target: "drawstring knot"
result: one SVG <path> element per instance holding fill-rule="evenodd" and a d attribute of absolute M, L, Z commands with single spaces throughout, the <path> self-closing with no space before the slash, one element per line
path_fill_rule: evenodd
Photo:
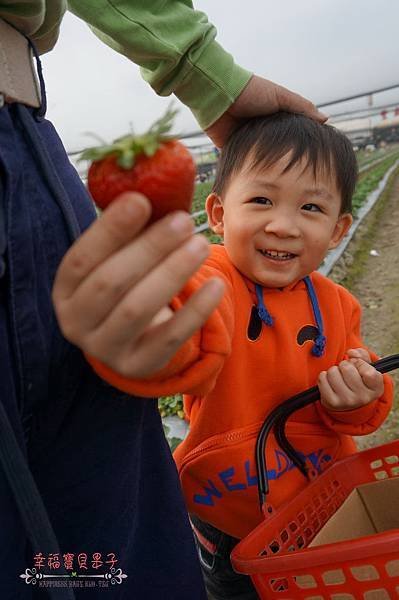
<path fill-rule="evenodd" d="M 265 307 L 264 306 L 262 307 L 258 307 L 257 311 L 259 316 L 264 323 L 269 326 L 273 326 L 274 322 L 273 318 Z"/>
<path fill-rule="evenodd" d="M 257 311 L 260 318 L 267 326 L 273 326 L 274 322 L 274 318 L 271 316 L 266 307 L 263 300 L 263 290 L 262 285 L 256 284 L 255 288 L 258 302 L 257 307 Z"/>
<path fill-rule="evenodd" d="M 326 344 L 326 337 L 323 335 L 319 335 L 314 339 L 314 344 L 311 351 L 313 355 L 317 357 L 321 357 L 324 353 L 325 348 Z"/>

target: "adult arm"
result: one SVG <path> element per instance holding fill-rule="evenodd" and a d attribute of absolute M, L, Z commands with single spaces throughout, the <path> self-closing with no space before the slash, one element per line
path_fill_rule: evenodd
<path fill-rule="evenodd" d="M 260 77 L 255 76 L 235 63 L 231 55 L 215 41 L 216 29 L 202 12 L 195 10 L 190 0 L 151 0 L 131 0 L 127 1 L 103 0 L 69 0 L 68 5 L 70 10 L 89 24 L 100 39 L 141 67 L 141 74 L 158 95 L 167 96 L 173 93 L 191 109 L 199 124 L 218 146 L 222 145 L 232 130 L 244 118 L 285 110 L 307 114 L 322 122 L 327 118 L 316 110 L 312 103 L 282 87 Z"/>
<path fill-rule="evenodd" d="M 33 40 L 40 55 L 52 49 L 56 42 L 58 37 L 60 24 L 66 9 L 66 0 L 0 0 L 0 18 L 4 19 Z"/>
<path fill-rule="evenodd" d="M 98 375 L 115 387 L 131 394 L 146 397 L 174 394 L 179 392 L 194 395 L 206 395 L 214 387 L 217 377 L 231 351 L 231 345 L 234 326 L 233 294 L 231 284 L 222 266 L 214 252 L 181 290 L 170 302 L 172 319 L 185 310 L 195 295 L 209 280 L 220 279 L 224 282 L 224 294 L 221 301 L 200 329 L 196 331 L 179 349 L 175 349 L 174 355 L 151 376 L 138 378 L 131 375 L 128 370 L 124 374 L 111 368 L 91 355 L 86 357 Z M 157 330 L 162 331 L 162 325 L 155 328 L 150 335 L 156 340 Z"/>

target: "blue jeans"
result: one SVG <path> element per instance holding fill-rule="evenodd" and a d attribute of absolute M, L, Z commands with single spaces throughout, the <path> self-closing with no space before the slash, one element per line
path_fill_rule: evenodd
<path fill-rule="evenodd" d="M 191 521 L 194 527 L 194 533 L 205 583 L 208 594 L 209 600 L 257 600 L 259 597 L 251 581 L 250 577 L 235 572 L 231 564 L 230 555 L 239 540 L 230 536 L 208 524 L 202 521 L 193 515 L 191 515 Z"/>
<path fill-rule="evenodd" d="M 51 290 L 57 268 L 70 243 L 96 218 L 93 206 L 52 125 L 30 109 L 14 103 L 0 109 L 0 400 L 41 495 L 62 554 L 101 554 L 103 559 L 113 553 L 127 578 L 122 583 L 104 588 L 75 589 L 76 599 L 95 600 L 105 598 L 123 600 L 202 600 L 206 597 L 192 535 L 182 498 L 175 466 L 164 436 L 156 400 L 131 397 L 111 387 L 95 375 L 80 351 L 65 340 L 59 330 L 51 302 Z M 0 465 L 0 599 L 5 600 L 26 600 L 47 598 L 46 590 L 25 583 L 19 576 L 33 566 L 33 551 L 8 481 Z"/>

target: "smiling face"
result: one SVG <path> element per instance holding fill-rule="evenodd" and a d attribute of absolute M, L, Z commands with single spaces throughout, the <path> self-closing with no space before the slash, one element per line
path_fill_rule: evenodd
<path fill-rule="evenodd" d="M 206 206 L 209 222 L 213 231 L 224 238 L 224 244 L 231 261 L 244 276 L 265 287 L 282 288 L 292 285 L 319 267 L 327 252 L 338 245 L 351 225 L 352 217 L 348 214 L 341 214 L 341 197 L 333 177 L 329 177 L 324 173 L 319 173 L 316 178 L 312 168 L 306 165 L 303 159 L 284 172 L 291 158 L 289 153 L 271 166 L 266 168 L 252 168 L 245 164 L 239 172 L 232 174 L 221 198 L 213 192 L 207 199 Z"/>

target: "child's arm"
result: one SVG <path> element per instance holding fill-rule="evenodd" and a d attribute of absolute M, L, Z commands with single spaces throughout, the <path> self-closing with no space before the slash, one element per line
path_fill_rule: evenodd
<path fill-rule="evenodd" d="M 359 304 L 353 297 L 348 294 L 351 300 L 352 308 L 351 323 L 347 341 L 348 349 L 344 360 L 327 370 L 320 373 L 318 381 L 321 399 L 318 409 L 320 415 L 324 422 L 337 431 L 352 435 L 365 435 L 377 429 L 385 419 L 391 408 L 393 396 L 393 386 L 391 378 L 378 372 L 370 363 L 376 361 L 378 357 L 365 348 L 360 335 L 360 325 L 361 309 Z"/>
<path fill-rule="evenodd" d="M 131 394 L 149 397 L 172 394 L 178 392 L 202 395 L 208 392 L 213 386 L 217 376 L 231 350 L 231 338 L 234 324 L 233 319 L 232 296 L 231 284 L 226 276 L 218 269 L 217 264 L 211 257 L 189 281 L 178 296 L 174 298 L 168 307 L 155 316 L 152 327 L 147 334 L 156 338 L 167 324 L 172 315 L 177 316 L 184 311 L 188 310 L 191 298 L 203 287 L 204 282 L 216 276 L 225 282 L 225 293 L 220 303 L 210 316 L 202 328 L 197 330 L 185 344 L 171 354 L 171 358 L 167 364 L 161 365 L 157 372 L 148 377 L 132 378 L 117 372 L 107 366 L 92 356 L 86 357 L 96 372 L 111 385 Z"/>

